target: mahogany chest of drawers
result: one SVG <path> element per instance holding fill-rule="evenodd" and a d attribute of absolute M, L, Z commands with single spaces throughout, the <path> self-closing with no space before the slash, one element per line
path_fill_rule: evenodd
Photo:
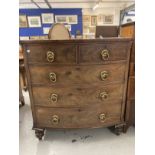
<path fill-rule="evenodd" d="M 33 128 L 38 138 L 41 139 L 44 134 L 44 130 L 48 128 L 86 128 L 109 127 L 114 126 L 116 133 L 119 133 L 125 124 L 124 116 L 125 116 L 127 85 L 128 75 L 129 69 L 130 51 L 132 43 L 132 39 L 116 38 L 107 38 L 109 39 L 73 40 L 63 40 L 59 41 L 49 40 L 42 40 L 22 41 L 20 42 L 24 50 L 25 62 L 31 105 L 33 120 Z"/>

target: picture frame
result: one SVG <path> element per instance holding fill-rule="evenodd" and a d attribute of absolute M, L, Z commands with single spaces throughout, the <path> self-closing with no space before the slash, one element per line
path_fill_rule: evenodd
<path fill-rule="evenodd" d="M 85 28 L 87 29 L 83 29 L 83 34 L 89 34 L 89 28 Z"/>
<path fill-rule="evenodd" d="M 89 33 L 91 34 L 95 34 L 96 29 L 95 25 L 94 27 L 89 27 Z"/>
<path fill-rule="evenodd" d="M 97 24 L 97 16 L 91 16 L 91 26 L 96 26 Z"/>
<path fill-rule="evenodd" d="M 104 15 L 103 22 L 105 24 L 113 24 L 114 15 Z"/>
<path fill-rule="evenodd" d="M 19 15 L 19 27 L 21 28 L 28 27 L 28 24 L 26 15 Z"/>
<path fill-rule="evenodd" d="M 83 29 L 85 29 L 89 28 L 90 24 L 86 23 L 83 23 Z"/>
<path fill-rule="evenodd" d="M 41 27 L 41 21 L 40 16 L 29 16 L 27 17 L 28 19 L 28 23 L 29 27 Z"/>
<path fill-rule="evenodd" d="M 77 15 L 69 15 L 71 16 L 67 16 L 68 25 L 69 24 L 77 24 L 78 22 L 78 20 Z"/>
<path fill-rule="evenodd" d="M 104 15 L 103 14 L 99 14 L 97 17 L 97 25 L 103 25 Z"/>
<path fill-rule="evenodd" d="M 41 15 L 42 19 L 42 23 L 45 24 L 50 24 L 54 23 L 54 14 L 52 13 L 42 13 Z"/>
<path fill-rule="evenodd" d="M 43 34 L 48 34 L 51 27 L 43 27 Z"/>
<path fill-rule="evenodd" d="M 88 22 L 86 23 L 90 23 L 91 19 L 91 16 L 89 15 L 83 15 L 83 23 Z"/>
<path fill-rule="evenodd" d="M 58 23 L 68 23 L 67 16 L 65 15 L 56 15 L 55 18 L 55 22 Z"/>

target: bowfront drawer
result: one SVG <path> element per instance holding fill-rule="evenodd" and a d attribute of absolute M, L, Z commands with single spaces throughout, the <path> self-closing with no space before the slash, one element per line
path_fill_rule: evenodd
<path fill-rule="evenodd" d="M 38 127 L 43 127 L 62 128 L 87 128 L 92 127 L 90 128 L 96 127 L 100 127 L 105 125 L 109 125 L 113 123 L 118 123 L 120 122 L 121 110 L 121 105 L 119 104 L 113 104 L 113 105 L 105 107 L 106 106 L 94 106 L 79 108 L 51 108 L 35 107 L 36 115 L 37 119 L 37 123 Z"/>
<path fill-rule="evenodd" d="M 81 45 L 80 48 L 80 63 L 100 63 L 98 64 L 108 61 L 125 60 L 127 59 L 128 47 L 129 45 L 126 43 L 120 43 L 114 42 L 116 43 L 108 44 L 91 44 Z"/>
<path fill-rule="evenodd" d="M 66 67 L 61 66 L 57 67 L 51 66 L 31 66 L 30 68 L 30 72 L 32 84 L 56 84 L 58 83 L 67 85 L 76 83 L 79 84 L 84 83 L 94 84 L 95 82 L 99 82 L 102 84 L 107 84 L 108 82 L 121 81 L 121 82 L 124 81 L 125 65 L 126 64 L 113 64 L 111 65 L 104 65 L 84 66 L 64 66 Z"/>
<path fill-rule="evenodd" d="M 32 90 L 34 98 L 34 103 L 35 105 L 39 105 L 51 107 L 67 107 L 72 106 L 76 107 L 89 105 L 100 104 L 107 104 L 107 105 L 111 103 L 115 100 L 120 100 L 120 104 L 123 97 L 123 91 L 124 85 L 122 84 L 112 84 L 114 85 L 100 86 L 92 86 L 94 87 L 86 86 L 88 87 L 81 86 L 77 87 L 79 86 L 63 87 L 59 87 L 55 86 L 51 87 L 33 87 Z"/>
<path fill-rule="evenodd" d="M 34 44 L 36 45 L 30 44 L 27 48 L 27 55 L 28 59 L 27 59 L 29 63 L 43 63 L 58 64 L 56 63 L 65 64 L 72 64 L 76 63 L 76 47 L 73 45 L 67 45 L 63 44 L 58 46 L 59 45 L 47 44 L 38 44 L 40 45 Z"/>

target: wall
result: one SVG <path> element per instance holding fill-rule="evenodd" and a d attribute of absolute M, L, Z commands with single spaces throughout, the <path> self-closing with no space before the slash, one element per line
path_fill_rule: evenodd
<path fill-rule="evenodd" d="M 121 8 L 119 7 L 112 8 L 114 7 L 105 8 L 101 7 L 103 8 L 98 8 L 95 10 L 91 9 L 93 8 L 89 9 L 83 9 L 82 12 L 83 15 L 87 15 L 91 16 L 96 15 L 94 16 L 103 15 L 113 15 L 113 23 L 111 24 L 104 24 L 107 26 L 114 25 L 119 26 L 120 14 L 120 12 Z M 85 38 L 95 38 L 96 26 L 91 26 L 91 23 L 88 27 L 88 28 L 85 29 L 86 26 L 84 26 L 84 28 L 83 26 L 83 33 L 84 31 L 83 36 Z M 86 29 L 87 29 L 89 30 L 87 32 Z M 87 25 L 85 23 L 84 23 L 84 25 Z M 93 28 L 93 32 L 92 34 L 92 30 Z"/>
<path fill-rule="evenodd" d="M 78 24 L 75 24 L 71 25 L 71 34 L 75 36 L 76 30 L 80 30 L 82 34 L 82 9 L 20 9 L 19 12 L 19 14 L 23 14 L 29 16 L 40 16 L 41 18 L 41 13 L 53 13 L 55 15 L 77 15 L 78 17 Z M 41 36 L 46 34 L 43 34 L 43 27 L 51 27 L 51 24 L 42 24 L 42 27 L 36 28 L 20 28 L 19 31 L 19 35 L 22 36 Z"/>
<path fill-rule="evenodd" d="M 99 8 L 94 11 L 91 9 L 83 9 L 82 11 L 83 15 L 96 15 L 103 14 L 107 15 L 109 14 L 112 15 L 110 14 L 114 15 L 114 20 L 113 24 L 109 24 L 112 25 L 119 25 L 120 10 L 122 8 Z"/>

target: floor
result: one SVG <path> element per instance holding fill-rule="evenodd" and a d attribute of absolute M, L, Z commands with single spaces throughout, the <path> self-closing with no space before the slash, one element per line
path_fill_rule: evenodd
<path fill-rule="evenodd" d="M 122 134 L 119 136 L 117 136 L 110 132 L 107 128 L 93 129 L 89 129 L 67 130 L 58 130 L 60 131 L 55 130 L 49 131 L 51 130 L 47 130 L 45 134 L 44 140 L 40 141 L 36 138 L 33 130 L 32 129 L 32 116 L 31 114 L 29 96 L 27 92 L 25 93 L 24 91 L 24 96 L 26 104 L 26 105 L 20 108 L 20 120 L 19 126 L 20 132 L 19 134 L 20 138 L 20 142 L 19 155 L 134 155 L 135 143 L 135 132 L 133 127 L 130 127 L 127 133 L 126 134 Z"/>

